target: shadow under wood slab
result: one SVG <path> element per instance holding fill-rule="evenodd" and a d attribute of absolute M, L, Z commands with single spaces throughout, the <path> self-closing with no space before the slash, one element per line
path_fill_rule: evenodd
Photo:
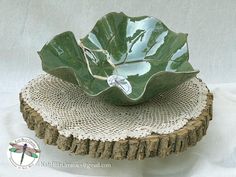
<path fill-rule="evenodd" d="M 140 160 L 146 158 L 159 156 L 157 157 L 163 158 L 171 154 L 176 154 L 180 153 L 184 151 L 189 147 L 194 146 L 206 134 L 209 122 L 212 118 L 212 111 L 213 95 L 208 90 L 206 102 L 205 107 L 201 111 L 199 116 L 189 119 L 187 123 L 181 128 L 170 133 L 161 134 L 153 133 L 144 137 L 136 138 L 132 138 L 128 137 L 123 140 L 106 141 L 90 139 L 80 139 L 72 135 L 68 136 L 62 135 L 55 125 L 54 127 L 42 117 L 38 110 L 36 110 L 29 105 L 27 101 L 22 97 L 22 93 L 20 93 L 20 108 L 24 119 L 28 126 L 28 128 L 35 131 L 37 137 L 42 138 L 46 144 L 56 145 L 60 149 L 64 151 L 69 151 L 78 155 L 88 155 L 95 158 L 110 159 L 115 159 L 119 160 L 123 159 L 127 159 L 131 160 L 136 159 Z"/>

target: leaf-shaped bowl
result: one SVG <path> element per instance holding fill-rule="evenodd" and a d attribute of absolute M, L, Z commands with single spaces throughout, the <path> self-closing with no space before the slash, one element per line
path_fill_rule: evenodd
<path fill-rule="evenodd" d="M 161 21 L 153 17 L 146 16 L 136 17 L 130 17 L 122 13 L 111 12 L 98 20 L 91 32 L 77 43 L 76 39 L 72 32 L 65 32 L 58 35 L 45 45 L 39 53 L 42 61 L 42 66 L 44 71 L 71 83 L 78 84 L 87 95 L 94 97 L 100 96 L 104 99 L 117 105 L 131 105 L 140 103 L 148 100 L 157 94 L 175 87 L 196 75 L 198 71 L 193 69 L 191 65 L 188 61 L 189 55 L 187 41 L 187 34 L 181 33 L 176 33 L 167 28 Z"/>

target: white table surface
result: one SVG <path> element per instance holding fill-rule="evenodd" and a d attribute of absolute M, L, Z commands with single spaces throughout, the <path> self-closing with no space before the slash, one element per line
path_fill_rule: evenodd
<path fill-rule="evenodd" d="M 176 0 L 178 1 L 154 0 L 147 1 L 141 0 L 81 0 L 65 1 L 61 0 L 41 1 L 31 0 L 0 0 L 0 118 L 1 122 L 0 127 L 0 177 L 25 176 L 75 176 L 133 176 L 190 177 L 236 177 L 236 171 L 236 117 L 236 4 L 235 0 L 218 1 Z M 74 32 L 78 38 L 83 37 L 94 25 L 98 18 L 111 11 L 122 11 L 131 16 L 148 15 L 159 18 L 169 27 L 178 32 L 185 32 L 189 34 L 188 40 L 190 53 L 190 62 L 201 71 L 199 75 L 209 86 L 214 94 L 214 114 L 206 136 L 196 146 L 177 156 L 173 155 L 165 159 L 152 158 L 141 161 L 124 161 L 92 159 L 85 156 L 72 156 L 67 152 L 63 152 L 52 146 L 44 144 L 42 140 L 35 137 L 34 132 L 28 129 L 19 110 L 18 94 L 23 86 L 30 80 L 42 72 L 40 60 L 36 52 L 51 38 L 56 34 L 69 30 Z M 42 152 L 38 165 L 28 170 L 17 170 L 9 163 L 6 155 L 9 141 L 21 136 L 32 137 L 39 145 Z M 80 168 L 63 168 L 41 165 L 46 162 L 79 163 L 85 166 Z M 93 167 L 88 168 L 92 163 L 110 164 L 112 167 L 100 168 Z"/>

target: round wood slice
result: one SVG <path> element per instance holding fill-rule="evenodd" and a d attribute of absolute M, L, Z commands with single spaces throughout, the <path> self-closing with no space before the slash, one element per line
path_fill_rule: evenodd
<path fill-rule="evenodd" d="M 176 154 L 180 153 L 184 151 L 189 147 L 194 146 L 206 134 L 209 122 L 212 118 L 212 109 L 213 97 L 212 93 L 208 92 L 207 99 L 207 103 L 205 107 L 202 111 L 199 117 L 189 120 L 187 124 L 182 128 L 169 134 L 154 134 L 147 136 L 143 138 L 128 138 L 124 140 L 114 141 L 99 141 L 87 139 L 83 140 L 80 140 L 72 136 L 68 137 L 59 134 L 57 129 L 55 126 L 51 126 L 48 122 L 44 121 L 40 114 L 30 107 L 27 103 L 22 97 L 20 92 L 20 109 L 27 124 L 29 129 L 34 130 L 37 137 L 42 138 L 46 144 L 56 145 L 59 149 L 80 155 L 88 155 L 92 157 L 106 159 L 118 159 L 116 160 L 126 159 L 131 160 L 136 159 L 140 160 L 145 158 L 158 156 L 158 157 L 162 158 L 166 157 L 171 154 Z"/>

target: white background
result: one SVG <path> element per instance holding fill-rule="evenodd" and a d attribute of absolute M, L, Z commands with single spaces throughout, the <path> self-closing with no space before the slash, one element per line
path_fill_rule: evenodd
<path fill-rule="evenodd" d="M 0 177 L 11 176 L 40 176 L 45 175 L 58 176 L 74 176 L 74 174 L 98 176 L 153 176 L 170 177 L 174 176 L 213 177 L 236 177 L 236 70 L 236 0 L 210 0 L 206 1 L 192 0 L 151 0 L 147 1 L 141 0 L 66 0 L 53 0 L 49 1 L 43 0 L 38 1 L 34 0 L 0 0 L 0 121 L 0 138 L 1 142 L 0 151 Z M 46 145 L 40 140 L 34 136 L 34 132 L 27 129 L 19 110 L 18 92 L 31 79 L 42 73 L 41 64 L 37 52 L 50 39 L 55 35 L 68 30 L 73 31 L 77 38 L 81 38 L 87 34 L 100 17 L 111 11 L 123 12 L 130 16 L 140 16 L 145 15 L 157 17 L 165 23 L 172 30 L 189 34 L 188 39 L 190 54 L 190 61 L 194 67 L 201 71 L 199 75 L 210 87 L 215 96 L 214 105 L 214 118 L 210 125 L 207 136 L 194 147 L 178 156 L 171 156 L 166 159 L 148 159 L 141 161 L 132 161 L 96 160 L 81 156 L 72 156 L 58 150 L 54 147 Z M 20 136 L 27 136 L 36 140 L 42 149 L 41 161 L 53 161 L 87 163 L 97 162 L 112 164 L 111 168 L 58 168 L 38 166 L 26 171 L 14 169 L 12 165 L 8 162 L 6 153 L 9 141 Z"/>

